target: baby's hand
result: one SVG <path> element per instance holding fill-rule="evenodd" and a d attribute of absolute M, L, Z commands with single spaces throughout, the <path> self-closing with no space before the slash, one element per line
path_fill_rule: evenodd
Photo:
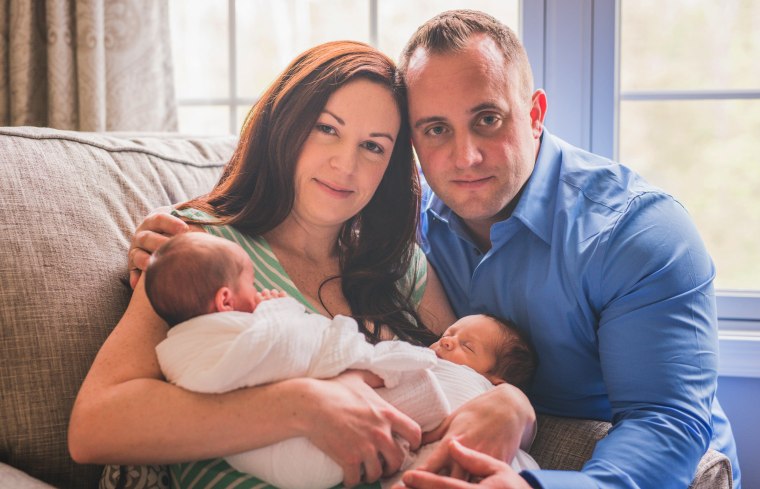
<path fill-rule="evenodd" d="M 272 299 L 279 298 L 287 297 L 287 295 L 284 291 L 280 291 L 276 289 L 265 289 L 260 292 L 257 292 L 257 297 L 259 302 Z"/>

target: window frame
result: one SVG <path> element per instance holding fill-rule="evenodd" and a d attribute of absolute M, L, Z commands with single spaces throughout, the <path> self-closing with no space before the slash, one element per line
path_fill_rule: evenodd
<path fill-rule="evenodd" d="M 620 100 L 679 100 L 760 99 L 760 90 L 710 90 L 630 91 L 621 93 L 619 83 L 620 61 L 620 0 L 536 0 L 522 3 L 521 15 L 523 38 L 534 72 L 536 86 L 544 88 L 548 93 L 549 107 L 546 123 L 553 133 L 580 147 L 613 159 L 618 158 L 619 110 Z M 760 378 L 760 291 L 718 290 L 716 294 L 721 354 L 719 374 L 727 376 Z"/>

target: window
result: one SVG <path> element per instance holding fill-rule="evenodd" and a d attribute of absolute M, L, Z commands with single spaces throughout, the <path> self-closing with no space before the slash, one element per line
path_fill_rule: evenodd
<path fill-rule="evenodd" d="M 755 236 L 760 228 L 760 73 L 760 41 L 753 19 L 760 18 L 760 2 L 718 2 L 700 1 L 658 2 L 654 0 L 641 0 L 634 2 L 621 1 L 620 24 L 620 103 L 619 157 L 650 180 L 675 195 L 687 208 L 695 220 L 717 266 L 716 286 L 720 289 L 760 289 L 760 247 Z"/>
<path fill-rule="evenodd" d="M 437 13 L 454 8 L 471 8 L 488 12 L 518 30 L 519 22 L 519 0 L 363 0 L 230 0 L 226 2 L 205 0 L 171 0 L 170 8 L 176 89 L 180 132 L 194 134 L 236 134 L 251 105 L 266 87 L 298 53 L 316 44 L 330 40 L 351 39 L 370 43 L 396 59 L 406 41 L 416 27 Z"/>

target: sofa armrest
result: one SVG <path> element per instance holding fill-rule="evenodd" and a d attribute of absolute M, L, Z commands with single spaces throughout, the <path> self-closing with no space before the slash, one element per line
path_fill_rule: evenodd
<path fill-rule="evenodd" d="M 530 453 L 542 469 L 579 471 L 591 456 L 598 440 L 606 436 L 612 424 L 602 421 L 559 417 L 539 414 L 538 419 L 537 435 L 531 448 Z M 710 448 L 701 459 L 693 481 L 688 489 L 733 489 L 731 462 L 725 455 Z"/>
<path fill-rule="evenodd" d="M 711 489 L 715 488 L 724 489 L 733 489 L 732 469 L 730 461 L 726 455 L 710 448 L 701 459 L 694 479 L 688 489 Z"/>
<path fill-rule="evenodd" d="M 9 465 L 0 462 L 0 489 L 55 489 L 54 487 L 30 476 L 24 472 Z"/>

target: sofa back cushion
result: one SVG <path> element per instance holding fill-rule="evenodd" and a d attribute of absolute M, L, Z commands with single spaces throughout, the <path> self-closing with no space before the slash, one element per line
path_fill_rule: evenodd
<path fill-rule="evenodd" d="M 0 129 L 0 355 L 0 460 L 58 487 L 96 487 L 101 467 L 76 465 L 69 457 L 66 441 L 68 419 L 77 391 L 98 349 L 124 311 L 130 296 L 126 258 L 130 238 L 137 224 L 153 208 L 179 202 L 209 191 L 235 147 L 233 137 L 191 138 L 169 135 L 131 135 L 79 133 L 29 127 Z"/>

